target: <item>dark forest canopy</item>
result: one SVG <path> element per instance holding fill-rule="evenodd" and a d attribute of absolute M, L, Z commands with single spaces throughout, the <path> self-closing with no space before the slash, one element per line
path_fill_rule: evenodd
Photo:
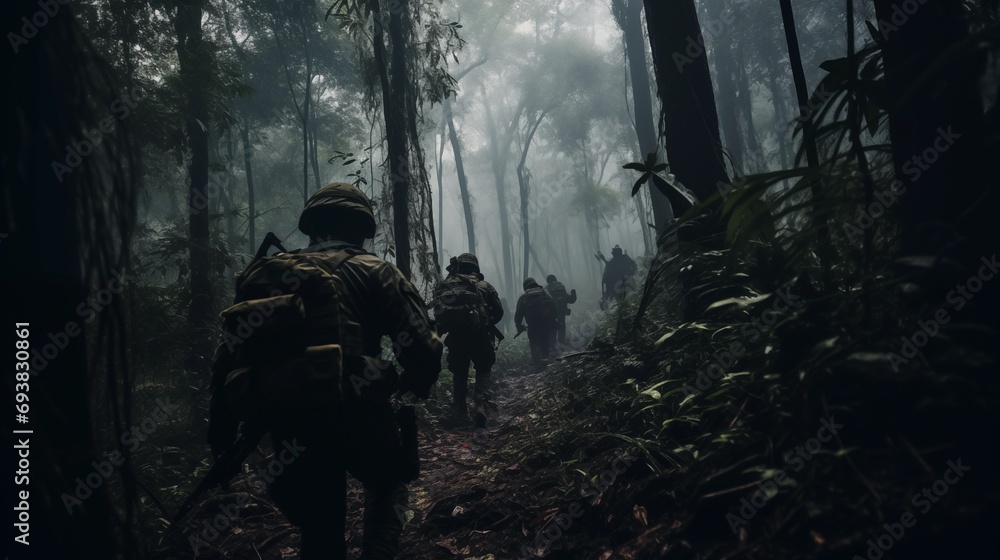
<path fill-rule="evenodd" d="M 996 514 L 998 300 L 995 214 L 1000 143 L 1000 30 L 997 0 L 326 0 L 14 0 L 5 11 L 10 79 L 0 246 L 10 285 L 16 370 L 8 382 L 31 435 L 31 549 L 13 540 L 11 557 L 190 558 L 190 526 L 211 518 L 212 501 L 240 496 L 246 513 L 200 551 L 211 558 L 294 557 L 299 535 L 269 500 L 252 464 L 227 487 L 202 497 L 183 527 L 170 519 L 214 462 L 206 443 L 212 361 L 221 333 L 220 313 L 234 301 L 234 279 L 252 261 L 269 232 L 288 250 L 311 244 L 297 226 L 305 202 L 326 184 L 346 181 L 373 200 L 377 233 L 363 248 L 397 267 L 427 301 L 454 257 L 471 251 L 512 317 L 525 279 L 553 276 L 580 294 L 566 320 L 568 338 L 541 374 L 528 365 L 528 338 L 508 336 L 497 348 L 498 418 L 485 432 L 447 423 L 452 378 L 446 367 L 431 399 L 419 406 L 425 477 L 414 485 L 404 538 L 405 558 L 580 558 L 886 557 L 965 556 L 989 541 Z M 615 245 L 639 265 L 618 302 L 603 280 Z M 352 548 L 360 545 L 357 527 L 348 526 Z"/>

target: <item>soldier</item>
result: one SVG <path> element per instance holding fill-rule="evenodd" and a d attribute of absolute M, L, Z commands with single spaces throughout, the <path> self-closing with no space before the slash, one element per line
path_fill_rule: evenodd
<path fill-rule="evenodd" d="M 293 413 L 272 418 L 269 424 L 276 456 L 281 447 L 292 450 L 291 462 L 282 454 L 283 473 L 268 480 L 270 495 L 290 520 L 301 528 L 301 559 L 347 559 L 344 539 L 346 516 L 346 471 L 363 483 L 365 491 L 363 559 L 394 559 L 403 525 L 396 508 L 408 501 L 404 481 L 416 477 L 415 471 L 405 472 L 406 455 L 389 397 L 396 389 L 408 390 L 425 399 L 440 370 L 442 342 L 434 330 L 421 297 L 395 266 L 362 249 L 362 242 L 375 236 L 376 224 L 370 200 L 361 191 L 345 183 L 333 183 L 319 190 L 308 200 L 299 222 L 299 229 L 310 237 L 310 246 L 293 254 L 282 254 L 272 261 L 286 260 L 318 270 L 326 288 L 318 292 L 308 292 L 306 278 L 283 277 L 303 299 L 305 310 L 300 346 L 323 349 L 339 343 L 343 359 L 339 376 L 342 408 L 308 416 Z M 232 443 L 232 430 L 227 430 L 218 391 L 213 392 L 211 442 L 215 455 Z M 380 358 L 382 337 L 391 338 L 397 362 L 405 369 L 401 375 Z M 222 355 L 213 383 L 218 389 L 219 377 L 226 381 L 226 371 L 242 360 Z M 261 343 L 252 338 L 237 352 L 248 352 Z M 302 394 L 301 403 L 315 402 L 314 395 Z M 279 386 L 294 383 L 293 377 L 282 377 Z M 266 338 L 287 336 L 287 328 Z"/>
<path fill-rule="evenodd" d="M 602 280 L 604 296 L 603 301 L 612 300 L 618 302 L 636 288 L 633 277 L 637 270 L 637 265 L 629 256 L 625 254 L 618 244 L 612 250 L 612 259 L 606 265 Z"/>
<path fill-rule="evenodd" d="M 484 278 L 480 271 L 477 257 L 470 253 L 464 253 L 452 259 L 446 270 L 450 273 L 434 290 L 434 315 L 440 333 L 446 333 L 447 365 L 454 378 L 453 403 L 456 416 L 463 420 L 468 417 L 467 404 L 469 364 L 475 366 L 474 421 L 477 428 L 484 428 L 487 420 L 487 406 L 490 402 L 491 369 L 496 360 L 495 343 L 503 338 L 496 326 L 505 315 L 498 293 Z"/>
<path fill-rule="evenodd" d="M 529 277 L 523 281 L 524 294 L 520 296 L 516 308 L 514 321 L 519 334 L 525 330 L 524 322 L 527 323 L 528 337 L 532 360 L 537 366 L 541 366 L 549 356 L 552 334 L 556 319 L 556 306 L 552 298 L 534 279 Z"/>
<path fill-rule="evenodd" d="M 568 305 L 577 302 L 577 296 L 575 288 L 567 293 L 565 286 L 557 280 L 557 276 L 549 274 L 546 279 L 547 283 L 545 289 L 555 302 L 556 310 L 556 327 L 554 330 L 554 339 L 562 344 L 567 344 L 566 335 L 566 317 L 571 314 Z"/>

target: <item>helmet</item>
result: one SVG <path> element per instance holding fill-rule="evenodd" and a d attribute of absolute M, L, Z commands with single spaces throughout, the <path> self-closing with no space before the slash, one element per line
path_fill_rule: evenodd
<path fill-rule="evenodd" d="M 530 277 L 527 277 L 523 282 L 523 289 L 527 290 L 528 289 L 532 287 L 538 286 L 537 282 L 534 278 Z"/>
<path fill-rule="evenodd" d="M 619 245 L 615 245 L 613 249 L 612 250 L 612 255 L 615 256 L 622 254 L 623 251 Z"/>
<path fill-rule="evenodd" d="M 299 219 L 298 228 L 307 235 L 316 236 L 332 231 L 342 232 L 346 229 L 361 235 L 365 238 L 373 238 L 377 229 L 371 200 L 359 189 L 347 183 L 331 183 L 318 190 L 309 198 Z"/>
<path fill-rule="evenodd" d="M 551 274 L 546 277 L 546 282 L 549 283 L 556 282 L 557 280 L 556 276 L 552 274 Z"/>
<path fill-rule="evenodd" d="M 470 253 L 463 253 L 456 257 L 451 257 L 450 264 L 446 267 L 446 271 L 460 273 L 479 273 L 480 271 L 478 259 L 476 256 Z"/>

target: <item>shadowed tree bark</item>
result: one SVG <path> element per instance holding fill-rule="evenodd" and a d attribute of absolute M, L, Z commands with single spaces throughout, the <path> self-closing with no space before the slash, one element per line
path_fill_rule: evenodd
<path fill-rule="evenodd" d="M 451 98 L 444 99 L 442 109 L 444 119 L 456 164 L 456 168 L 462 201 L 468 241 L 468 251 L 474 254 L 476 253 L 476 240 L 473 215 L 467 177 L 465 173 L 461 147 L 454 121 Z M 453 76 L 456 83 L 474 69 L 486 62 L 486 58 L 482 58 Z"/>
<path fill-rule="evenodd" d="M 503 269 L 505 282 L 503 292 L 508 297 L 513 297 L 517 288 L 514 283 L 513 262 L 505 179 L 513 137 L 521 116 L 525 109 L 523 99 L 509 123 L 502 132 L 498 130 L 489 106 L 485 100 L 489 98 L 484 88 L 483 95 L 490 154 L 498 201 L 501 235 L 501 243 L 503 258 Z"/>
<path fill-rule="evenodd" d="M 468 251 L 474 254 L 476 253 L 476 241 L 474 220 L 467 177 L 465 171 L 460 142 L 456 130 L 450 101 L 446 100 L 444 104 L 444 113 L 450 141 L 455 161 L 466 226 L 468 247 Z"/>
<path fill-rule="evenodd" d="M 645 0 L 648 33 L 653 55 L 658 94 L 662 105 L 661 130 L 671 171 L 682 184 L 693 192 L 698 199 L 704 201 L 714 195 L 719 187 L 729 183 L 722 152 L 714 94 L 700 25 L 693 0 L 679 0 L 668 2 Z"/>
<path fill-rule="evenodd" d="M 522 225 L 523 245 L 523 267 L 522 276 L 529 277 L 530 229 L 530 223 L 528 211 L 530 191 L 529 186 L 530 176 L 526 168 L 526 161 L 532 140 L 540 124 L 550 109 L 545 109 L 538 114 L 528 118 L 527 126 L 528 130 L 516 169 L 519 183 L 520 204 Z"/>
<path fill-rule="evenodd" d="M 6 143 L 0 165 L 4 177 L 0 189 L 0 254 L 9 295 L 7 335 L 8 388 L 30 396 L 23 408 L 10 410 L 12 422 L 16 413 L 25 413 L 25 421 L 14 428 L 34 432 L 12 436 L 9 452 L 9 490 L 28 492 L 30 527 L 25 543 L 10 542 L 22 532 L 9 525 L 8 533 L 10 557 L 103 559 L 139 557 L 139 536 L 135 524 L 135 487 L 129 448 L 116 439 L 130 423 L 123 298 L 119 291 L 98 313 L 88 301 L 100 289 L 123 288 L 121 276 L 127 274 L 129 237 L 135 218 L 137 150 L 123 122 L 72 166 L 66 165 L 68 148 L 90 142 L 88 131 L 97 130 L 111 105 L 142 94 L 131 88 L 124 91 L 111 78 L 111 71 L 79 28 L 78 4 L 65 4 L 29 40 L 11 45 L 1 57 L 13 78 L 7 86 L 8 102 L 3 104 Z M 109 450 L 101 440 L 101 451 L 121 452 L 126 462 L 116 469 L 116 476 L 92 490 L 88 498 L 77 501 L 74 490 L 106 456 L 98 451 L 93 428 L 114 425 L 116 438 Z M 19 30 L 40 8 L 36 0 L 8 1 L 1 19 L 5 30 Z M 18 476 L 17 453 L 27 453 L 31 466 Z M 65 336 L 54 357 L 45 347 Z M 8 494 L 15 511 L 22 497 Z M 21 361 L 18 350 L 34 357 Z M 119 497 L 113 505 L 110 489 Z M 27 390 L 14 384 L 28 382 Z"/>
<path fill-rule="evenodd" d="M 209 142 L 207 126 L 210 122 L 208 103 L 208 74 L 211 70 L 210 49 L 203 37 L 202 20 L 204 13 L 204 0 L 180 3 L 176 9 L 174 23 L 180 77 L 185 99 L 185 125 L 190 156 L 189 175 L 189 228 L 190 246 L 189 269 L 190 303 L 187 320 L 191 326 L 190 354 L 187 361 L 188 370 L 197 377 L 191 384 L 200 395 L 202 372 L 207 383 L 207 363 L 211 356 L 211 338 L 208 332 L 214 322 L 212 315 L 212 295 L 210 277 L 210 215 L 208 205 L 208 186 Z"/>
<path fill-rule="evenodd" d="M 614 0 L 612 7 L 617 22 L 623 33 L 626 55 L 628 63 L 634 116 L 634 124 L 640 151 L 640 159 L 644 160 L 651 153 L 658 152 L 659 146 L 655 124 L 651 91 L 646 52 L 646 42 L 642 26 L 643 0 Z M 667 198 L 656 188 L 649 191 L 655 226 L 658 233 L 662 233 L 675 216 Z M 641 222 L 645 221 L 645 209 L 640 196 L 639 200 L 639 210 L 642 215 Z M 644 233 L 647 227 L 646 223 L 641 223 Z"/>
<path fill-rule="evenodd" d="M 379 69 L 379 77 L 382 93 L 383 108 L 386 124 L 387 164 L 393 204 L 393 225 L 396 265 L 407 279 L 412 278 L 411 269 L 409 214 L 410 175 L 407 170 L 408 154 L 407 128 L 405 111 L 407 106 L 406 95 L 407 82 L 405 44 L 402 27 L 401 10 L 395 9 L 390 11 L 388 29 L 392 53 L 391 66 L 387 58 L 379 0 L 370 0 L 369 5 L 375 22 L 373 40 L 376 65 Z"/>

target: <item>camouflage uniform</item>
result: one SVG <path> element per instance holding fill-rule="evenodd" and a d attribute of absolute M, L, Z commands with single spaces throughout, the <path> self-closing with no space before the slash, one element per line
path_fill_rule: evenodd
<path fill-rule="evenodd" d="M 523 285 L 525 292 L 519 299 L 517 303 L 514 320 L 519 332 L 524 330 L 523 322 L 527 323 L 528 336 L 531 353 L 532 361 L 539 364 L 549 357 L 552 336 L 552 332 L 556 325 L 556 309 L 554 300 L 549 295 L 533 278 L 529 278 L 524 281 Z"/>
<path fill-rule="evenodd" d="M 567 344 L 566 333 L 566 318 L 569 314 L 569 310 L 568 305 L 577 302 L 577 297 L 575 289 L 568 293 L 563 283 L 559 282 L 555 275 L 548 275 L 546 279 L 547 284 L 545 288 L 554 301 L 556 306 L 556 326 L 554 330 L 554 341 L 564 344 Z"/>
<path fill-rule="evenodd" d="M 284 471 L 268 480 L 270 495 L 292 523 L 302 527 L 302 559 L 346 559 L 345 529 L 346 517 L 346 472 L 363 483 L 365 490 L 363 560 L 392 559 L 398 550 L 403 521 L 397 513 L 408 501 L 403 469 L 406 459 L 389 397 L 397 390 L 410 390 L 425 399 L 441 368 L 442 341 L 436 334 L 420 295 L 395 266 L 351 243 L 332 240 L 317 242 L 297 254 L 332 275 L 335 288 L 334 306 L 321 306 L 313 313 L 306 307 L 306 345 L 340 344 L 343 354 L 342 378 L 343 410 L 331 411 L 328 418 L 308 423 L 276 419 L 270 429 L 276 458 L 285 450 L 302 450 L 287 463 L 281 454 Z M 403 372 L 400 376 L 389 363 L 380 360 L 382 337 L 388 336 Z M 336 183 L 318 191 L 310 202 L 320 197 L 354 187 Z M 343 257 L 343 250 L 351 256 L 338 267 L 333 265 Z M 355 190 L 347 193 L 355 197 L 364 195 Z M 375 224 L 362 221 L 364 227 Z"/>
<path fill-rule="evenodd" d="M 602 279 L 604 286 L 605 299 L 619 301 L 637 288 L 633 277 L 637 270 L 637 265 L 629 256 L 624 254 L 620 246 L 616 245 L 612 250 L 612 259 L 607 262 Z"/>
<path fill-rule="evenodd" d="M 447 366 L 453 377 L 454 406 L 458 415 L 463 417 L 467 416 L 467 401 L 469 369 L 471 364 L 475 369 L 475 391 L 473 396 L 476 422 L 479 427 L 484 427 L 487 413 L 487 406 L 491 401 L 491 370 L 496 360 L 495 335 L 487 330 L 450 332 L 446 334 L 445 343 L 447 350 Z M 450 277 L 457 275 L 463 275 L 473 282 L 482 298 L 489 325 L 494 326 L 502 320 L 504 312 L 498 293 L 492 285 L 485 281 L 478 271 L 478 259 L 473 255 L 466 253 L 454 259 L 448 268 Z"/>
<path fill-rule="evenodd" d="M 402 522 L 397 513 L 397 506 L 407 504 L 407 491 L 396 469 L 402 460 L 399 434 L 388 397 L 401 386 L 417 388 L 417 393 L 425 393 L 436 380 L 439 369 L 442 344 L 432 328 L 421 298 L 413 287 L 394 266 L 371 254 L 361 253 L 351 258 L 333 274 L 340 281 L 341 345 L 344 350 L 345 405 L 344 422 L 327 426 L 279 426 L 271 431 L 276 450 L 286 442 L 295 442 L 307 449 L 269 486 L 272 496 L 292 522 L 302 527 L 303 559 L 309 558 L 314 550 L 334 551 L 332 558 L 347 558 L 343 541 L 346 505 L 346 470 L 365 486 L 364 559 L 393 558 L 398 548 Z M 393 344 L 397 360 L 404 370 L 402 380 L 394 370 L 371 358 L 381 355 L 381 338 L 388 335 Z M 329 253 L 318 253 L 320 259 Z"/>

